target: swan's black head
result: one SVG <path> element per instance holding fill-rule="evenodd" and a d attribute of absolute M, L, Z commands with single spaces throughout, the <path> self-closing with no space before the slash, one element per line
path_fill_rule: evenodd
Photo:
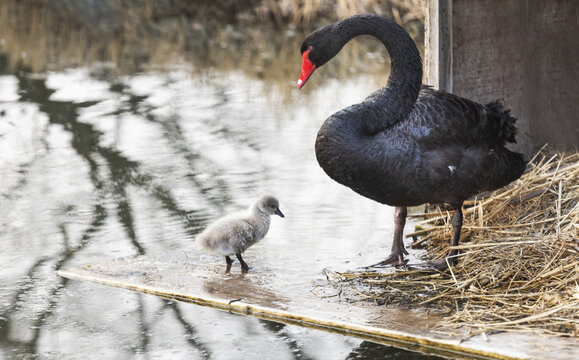
<path fill-rule="evenodd" d="M 301 47 L 302 61 L 302 67 L 300 77 L 298 81 L 298 88 L 303 87 L 305 83 L 313 73 L 315 69 L 322 66 L 339 52 L 345 43 L 340 33 L 339 23 L 334 23 L 320 28 L 315 31 L 305 39 Z"/>

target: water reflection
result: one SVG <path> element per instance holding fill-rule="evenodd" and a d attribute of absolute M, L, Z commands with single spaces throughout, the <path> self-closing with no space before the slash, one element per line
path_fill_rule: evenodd
<path fill-rule="evenodd" d="M 297 259 L 305 259 L 313 264 L 307 276 L 319 276 L 330 260 L 345 265 L 355 260 L 361 245 L 367 252 L 356 261 L 373 262 L 366 256 L 377 251 L 390 230 L 382 223 L 390 223 L 391 210 L 378 206 L 330 182 L 314 162 L 313 139 L 322 120 L 332 112 L 361 98 L 378 86 L 381 79 L 371 75 L 353 77 L 343 89 L 333 79 L 304 95 L 292 89 L 296 73 L 287 71 L 292 84 L 281 81 L 279 88 L 241 72 L 210 69 L 205 72 L 179 61 L 166 65 L 168 69 L 119 73 L 115 67 L 108 63 L 38 73 L 23 67 L 7 67 L 6 55 L 0 55 L 0 222 L 0 235 L 3 243 L 0 300 L 0 354 L 6 358 L 48 357 L 52 358 L 195 357 L 209 359 L 252 357 L 266 348 L 271 357 L 300 359 L 394 357 L 388 348 L 359 340 L 246 317 L 59 278 L 54 272 L 62 268 L 145 254 L 186 261 L 212 262 L 194 249 L 192 239 L 211 218 L 247 206 L 261 192 L 276 192 L 287 210 L 287 221 L 272 224 L 269 243 L 255 247 L 256 271 L 271 271 L 294 264 Z M 262 72 L 297 68 L 290 60 L 273 67 L 271 58 L 263 57 Z M 289 46 L 276 48 L 277 53 L 290 59 Z M 337 247 L 341 254 L 331 260 L 324 254 Z M 255 287 L 271 300 L 276 293 Z M 362 217 L 352 222 L 352 210 Z M 401 351 L 402 355 L 417 358 L 411 353 Z"/>

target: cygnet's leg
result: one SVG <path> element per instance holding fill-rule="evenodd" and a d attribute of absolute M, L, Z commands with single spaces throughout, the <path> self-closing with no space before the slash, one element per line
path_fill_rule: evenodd
<path fill-rule="evenodd" d="M 406 221 L 407 211 L 407 207 L 395 207 L 395 213 L 394 222 L 395 224 L 393 242 L 391 252 L 389 256 L 384 260 L 380 262 L 370 266 L 370 267 L 374 267 L 392 265 L 400 265 L 405 263 L 404 255 L 409 255 L 404 246 L 403 239 L 403 232 Z"/>
<path fill-rule="evenodd" d="M 241 253 L 237 253 L 235 254 L 239 261 L 240 261 L 241 265 L 243 271 L 246 272 L 250 269 L 249 268 L 247 264 L 243 259 L 241 255 Z"/>
<path fill-rule="evenodd" d="M 225 256 L 226 261 L 227 265 L 226 269 L 226 273 L 229 273 L 231 268 L 231 266 L 233 262 L 233 261 L 229 256 Z"/>

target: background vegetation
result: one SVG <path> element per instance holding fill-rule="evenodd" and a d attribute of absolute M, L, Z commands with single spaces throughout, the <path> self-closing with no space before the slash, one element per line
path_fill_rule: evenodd
<path fill-rule="evenodd" d="M 267 79 L 289 73 L 295 73 L 295 69 L 280 69 L 281 64 L 271 67 L 273 59 L 294 56 L 299 60 L 298 46 L 306 35 L 317 27 L 357 13 L 375 13 L 393 18 L 407 29 L 420 45 L 423 40 L 424 3 L 419 0 L 402 1 L 398 0 L 383 1 L 373 0 L 358 1 L 284 0 L 232 0 L 218 1 L 152 0 L 100 1 L 76 0 L 4 0 L 0 6 L 0 53 L 9 69 L 22 66 L 35 72 L 80 65 L 98 61 L 114 63 L 117 70 L 135 70 L 135 66 L 157 66 L 166 64 L 169 59 L 185 60 L 200 68 L 215 67 L 223 70 L 242 69 L 247 73 Z M 347 55 L 363 57 L 368 53 L 379 50 L 380 56 L 387 56 L 379 43 L 369 42 Z"/>

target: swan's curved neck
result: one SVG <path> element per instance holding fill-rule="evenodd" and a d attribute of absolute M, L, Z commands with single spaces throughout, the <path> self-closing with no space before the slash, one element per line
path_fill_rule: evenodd
<path fill-rule="evenodd" d="M 362 116 L 364 131 L 368 134 L 374 134 L 390 127 L 407 116 L 413 107 L 419 93 L 422 82 L 422 61 L 419 53 L 413 41 L 405 30 L 393 21 L 383 17 L 374 15 L 361 15 L 348 18 L 337 24 L 336 28 L 341 34 L 344 44 L 354 37 L 361 35 L 371 35 L 380 40 L 385 46 L 391 58 L 391 72 L 386 86 L 368 97 L 365 101 L 363 107 L 369 116 Z"/>

